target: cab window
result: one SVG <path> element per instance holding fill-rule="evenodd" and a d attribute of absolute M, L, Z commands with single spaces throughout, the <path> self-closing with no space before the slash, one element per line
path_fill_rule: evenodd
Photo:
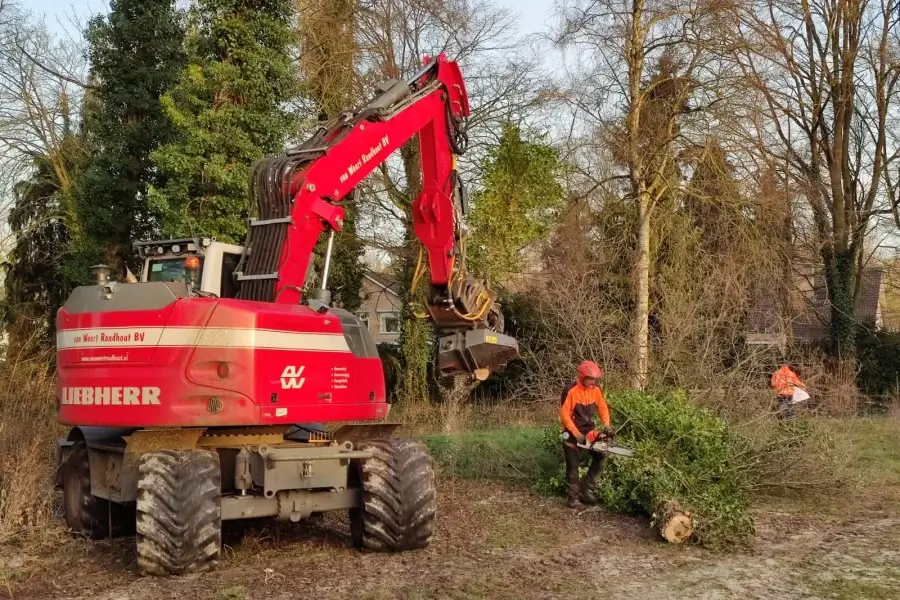
<path fill-rule="evenodd" d="M 184 264 L 185 258 L 172 258 L 168 259 L 162 259 L 150 260 L 149 267 L 148 281 L 160 281 L 165 282 L 173 280 L 184 283 L 186 282 Z M 203 258 L 200 258 L 201 273 L 202 269 Z"/>
<path fill-rule="evenodd" d="M 237 293 L 237 286 L 233 276 L 234 271 L 240 261 L 241 255 L 239 254 L 225 252 L 223 255 L 220 288 L 220 298 L 233 298 Z"/>

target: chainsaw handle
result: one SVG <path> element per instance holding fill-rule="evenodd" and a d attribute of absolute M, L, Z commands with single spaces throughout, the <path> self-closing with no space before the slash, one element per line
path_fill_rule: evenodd
<path fill-rule="evenodd" d="M 576 446 L 583 448 L 590 448 L 592 444 L 587 443 L 585 435 L 585 443 L 580 443 L 570 432 L 566 431 L 562 433 L 562 438 L 565 443 L 570 443 L 574 439 Z M 613 435 L 611 431 L 608 433 L 602 430 L 598 432 L 598 436 L 594 443 L 601 441 L 609 442 L 613 439 Z"/>

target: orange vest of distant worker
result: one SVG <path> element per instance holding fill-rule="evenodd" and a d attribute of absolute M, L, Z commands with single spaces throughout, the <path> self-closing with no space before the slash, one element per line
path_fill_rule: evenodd
<path fill-rule="evenodd" d="M 796 386 L 805 387 L 805 385 L 799 378 L 796 373 L 786 366 L 782 366 L 771 376 L 771 385 L 778 396 L 783 396 L 788 397 L 793 396 Z"/>

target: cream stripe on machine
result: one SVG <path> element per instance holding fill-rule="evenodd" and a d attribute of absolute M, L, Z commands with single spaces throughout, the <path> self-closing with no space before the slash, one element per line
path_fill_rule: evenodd
<path fill-rule="evenodd" d="M 308 333 L 240 328 L 139 327 L 135 328 L 87 329 L 67 330 L 57 333 L 57 346 L 58 350 L 73 349 L 140 347 L 217 347 L 348 352 L 349 348 L 342 334 Z"/>

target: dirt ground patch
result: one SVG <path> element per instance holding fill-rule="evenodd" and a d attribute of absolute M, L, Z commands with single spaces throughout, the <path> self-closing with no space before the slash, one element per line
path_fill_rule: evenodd
<path fill-rule="evenodd" d="M 798 508 L 792 502 L 771 503 L 757 512 L 759 536 L 752 547 L 730 554 L 715 554 L 696 548 L 669 546 L 656 538 L 644 519 L 613 516 L 598 508 L 574 513 L 556 499 L 540 498 L 522 489 L 460 481 L 440 482 L 440 520 L 436 537 L 428 550 L 400 555 L 362 553 L 352 549 L 344 515 L 324 516 L 300 525 L 265 523 L 226 528 L 226 556 L 216 572 L 180 578 L 138 578 L 131 539 L 108 542 L 70 541 L 40 555 L 4 554 L 0 559 L 0 597 L 27 600 L 46 598 L 80 600 L 155 600 L 186 598 L 193 600 L 286 600 L 301 597 L 353 598 L 357 600 L 420 599 L 595 599 L 599 596 L 648 600 L 654 598 L 705 600 L 725 598 L 784 600 L 820 598 L 881 600 L 900 597 L 900 506 L 894 486 L 855 500 L 853 510 L 824 511 L 825 516 L 811 516 L 808 507 Z"/>

